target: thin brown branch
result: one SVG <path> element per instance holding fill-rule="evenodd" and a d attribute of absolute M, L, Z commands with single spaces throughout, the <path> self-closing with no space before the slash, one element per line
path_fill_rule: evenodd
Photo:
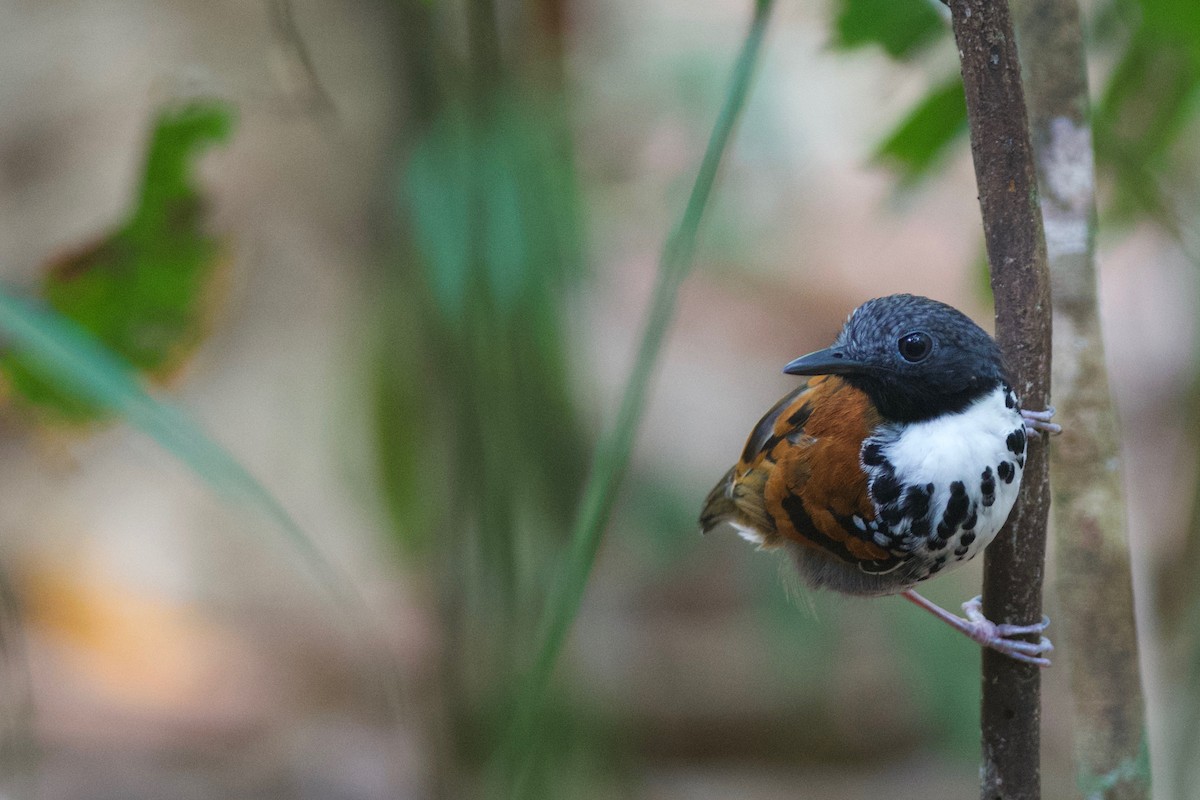
<path fill-rule="evenodd" d="M 1015 387 L 1027 408 L 1042 408 L 1048 404 L 1051 338 L 1050 295 L 1045 246 L 1019 65 L 1007 0 L 950 0 L 953 28 L 961 59 L 972 150 L 995 301 L 997 336 Z M 986 800 L 1035 800 L 1040 797 L 1040 676 L 1037 668 L 986 650 L 983 654 L 982 736 L 983 758 L 981 796 Z M 1006 526 L 986 552 L 984 573 L 984 613 L 996 622 L 1026 623 L 1040 619 L 1047 517 L 1050 497 L 1045 447 L 1034 441 L 1029 449 L 1020 496 Z"/>
<path fill-rule="evenodd" d="M 1107 800 L 1145 800 L 1151 795 L 1144 715 L 1117 426 L 1106 375 L 1097 304 L 1094 256 L 1095 220 L 1095 178 L 1084 48 L 1079 6 L 1075 0 L 1018 0 L 1014 6 L 1029 89 L 1029 107 L 1051 271 L 1055 332 L 1054 398 L 1063 410 L 1064 434 L 1053 449 L 1056 579 L 1061 612 L 1056 630 L 1070 669 L 1078 782 L 1086 797 Z"/>

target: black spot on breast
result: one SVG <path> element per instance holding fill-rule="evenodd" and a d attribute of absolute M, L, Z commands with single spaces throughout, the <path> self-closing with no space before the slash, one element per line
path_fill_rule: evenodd
<path fill-rule="evenodd" d="M 1011 388 L 1006 386 L 1005 389 L 1005 400 L 1006 408 L 1011 409 L 1015 408 L 1017 404 L 1016 397 Z"/>
<path fill-rule="evenodd" d="M 1019 428 L 1010 433 L 1006 439 L 1006 445 L 1008 450 L 1017 456 L 1023 455 L 1025 449 L 1026 441 L 1024 430 Z"/>
<path fill-rule="evenodd" d="M 870 467 L 874 467 L 883 465 L 885 461 L 882 451 L 882 445 L 877 442 L 867 442 L 862 448 L 860 456 L 863 464 Z"/>
<path fill-rule="evenodd" d="M 904 513 L 901 506 L 897 504 L 889 504 L 880 508 L 879 517 L 887 526 L 896 526 L 904 517 Z"/>
<path fill-rule="evenodd" d="M 924 538 L 929 536 L 931 529 L 931 523 L 928 517 L 921 517 L 913 520 L 910 527 L 910 534 L 915 537 Z"/>
<path fill-rule="evenodd" d="M 1003 460 L 997 467 L 997 472 L 999 476 L 1006 484 L 1010 484 L 1013 480 L 1015 476 L 1015 469 L 1012 463 Z"/>
<path fill-rule="evenodd" d="M 905 511 L 905 515 L 913 519 L 927 516 L 929 511 L 929 504 L 933 487 L 932 483 L 925 486 L 910 486 L 907 490 L 902 505 Z"/>
<path fill-rule="evenodd" d="M 943 526 L 952 531 L 956 530 L 967 517 L 969 508 L 969 500 L 963 481 L 953 481 L 950 486 L 950 495 L 939 530 Z"/>
<path fill-rule="evenodd" d="M 969 549 L 967 546 L 960 546 L 954 549 L 955 556 L 960 560 L 965 556 Z"/>
<path fill-rule="evenodd" d="M 981 476 L 980 488 L 982 496 L 981 501 L 984 507 L 989 507 L 993 505 L 995 500 L 995 478 L 991 467 L 989 465 L 983 472 Z"/>
<path fill-rule="evenodd" d="M 875 502 L 881 506 L 893 503 L 900 497 L 901 487 L 896 479 L 894 473 L 889 466 L 885 464 L 885 469 L 878 475 L 873 478 L 870 485 L 870 493 Z"/>
<path fill-rule="evenodd" d="M 928 547 L 932 550 L 939 550 L 944 549 L 947 545 L 947 539 L 940 536 L 933 536 L 928 539 Z"/>
<path fill-rule="evenodd" d="M 975 532 L 964 532 L 960 539 L 960 543 L 965 546 L 968 546 L 974 542 L 976 538 Z"/>
<path fill-rule="evenodd" d="M 978 517 L 976 510 L 972 509 L 967 519 L 961 524 L 961 529 L 965 531 L 973 530 L 977 523 Z"/>

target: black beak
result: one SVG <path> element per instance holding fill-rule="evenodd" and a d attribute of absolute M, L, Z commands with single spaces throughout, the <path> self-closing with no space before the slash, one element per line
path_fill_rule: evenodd
<path fill-rule="evenodd" d="M 796 375 L 849 374 L 867 372 L 871 370 L 866 364 L 848 357 L 839 348 L 828 348 L 805 355 L 794 360 L 785 366 L 784 373 Z"/>

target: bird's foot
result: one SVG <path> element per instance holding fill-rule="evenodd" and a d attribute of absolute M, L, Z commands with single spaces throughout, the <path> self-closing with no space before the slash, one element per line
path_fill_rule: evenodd
<path fill-rule="evenodd" d="M 1049 625 L 1049 617 L 1044 617 L 1040 623 L 1027 625 L 997 624 L 987 619 L 982 613 L 980 597 L 975 597 L 962 605 L 967 619 L 959 617 L 928 600 L 912 590 L 906 590 L 902 596 L 933 614 L 980 645 L 994 650 L 1022 662 L 1048 667 L 1052 663 L 1045 655 L 1053 650 L 1053 645 L 1047 637 L 1041 636 L 1039 642 L 1030 642 L 1016 637 L 1032 634 L 1041 635 Z"/>
<path fill-rule="evenodd" d="M 982 614 L 982 601 L 979 595 L 961 605 L 967 618 L 962 629 L 967 636 L 981 645 L 997 651 L 1017 660 L 1046 667 L 1052 663 L 1043 655 L 1053 650 L 1053 645 L 1047 637 L 1041 636 L 1050 624 L 1049 617 L 1044 616 L 1039 623 L 1023 625 L 993 623 Z M 1030 642 L 1016 637 L 1031 634 L 1039 635 L 1039 642 Z"/>
<path fill-rule="evenodd" d="M 1022 409 L 1021 413 L 1027 433 L 1031 436 L 1045 432 L 1051 435 L 1058 435 L 1063 431 L 1062 426 L 1052 421 L 1056 411 L 1052 405 L 1041 411 L 1035 411 Z"/>

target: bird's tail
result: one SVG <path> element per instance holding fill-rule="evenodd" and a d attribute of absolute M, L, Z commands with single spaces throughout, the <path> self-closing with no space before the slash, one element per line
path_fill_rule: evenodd
<path fill-rule="evenodd" d="M 706 533 L 723 523 L 728 523 L 744 538 L 756 544 L 761 548 L 771 549 L 781 544 L 774 523 L 765 506 L 764 495 L 767 472 L 755 469 L 740 469 L 736 467 L 729 471 L 707 496 L 699 521 L 702 532 Z"/>
<path fill-rule="evenodd" d="M 706 534 L 723 522 L 734 522 L 737 518 L 739 509 L 733 498 L 734 471 L 732 467 L 709 493 L 705 501 L 699 520 L 701 532 Z"/>

